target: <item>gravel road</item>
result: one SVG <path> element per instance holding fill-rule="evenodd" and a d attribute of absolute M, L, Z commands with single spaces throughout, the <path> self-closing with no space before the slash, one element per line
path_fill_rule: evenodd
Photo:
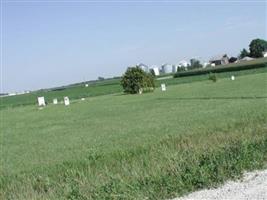
<path fill-rule="evenodd" d="M 238 181 L 230 181 L 218 188 L 214 189 L 207 189 L 194 192 L 186 196 L 178 198 L 172 199 L 175 200 L 267 200 L 267 169 L 263 171 L 256 171 L 248 173 L 245 173 L 243 179 L 242 179 Z"/>

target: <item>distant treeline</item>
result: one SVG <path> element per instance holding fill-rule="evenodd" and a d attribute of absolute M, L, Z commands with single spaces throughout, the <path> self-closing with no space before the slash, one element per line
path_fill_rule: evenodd
<path fill-rule="evenodd" d="M 174 74 L 174 78 L 189 76 L 199 75 L 211 73 L 217 73 L 235 71 L 239 71 L 243 70 L 252 69 L 258 68 L 267 67 L 267 58 L 260 58 L 262 59 L 257 59 L 255 60 L 237 63 L 225 65 L 204 68 L 193 70 L 188 71 L 178 72 Z"/>
<path fill-rule="evenodd" d="M 0 93 L 0 96 L 7 96 L 9 94 L 7 93 Z"/>

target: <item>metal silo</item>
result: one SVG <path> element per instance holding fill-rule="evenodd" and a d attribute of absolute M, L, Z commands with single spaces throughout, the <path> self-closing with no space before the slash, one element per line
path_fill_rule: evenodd
<path fill-rule="evenodd" d="M 164 64 L 163 66 L 162 64 L 162 69 L 163 73 L 167 74 L 168 73 L 172 73 L 172 71 L 173 69 L 171 64 Z"/>

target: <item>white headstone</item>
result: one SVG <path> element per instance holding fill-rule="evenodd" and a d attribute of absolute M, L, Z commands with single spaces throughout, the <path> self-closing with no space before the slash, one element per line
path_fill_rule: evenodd
<path fill-rule="evenodd" d="M 85 87 L 88 87 L 90 85 L 86 84 L 85 83 Z"/>
<path fill-rule="evenodd" d="M 235 80 L 235 76 L 231 76 L 231 80 Z"/>
<path fill-rule="evenodd" d="M 56 98 L 54 99 L 53 100 L 53 104 L 58 104 L 58 100 Z"/>
<path fill-rule="evenodd" d="M 45 101 L 44 97 L 38 97 L 38 105 L 41 106 L 45 106 L 46 104 L 45 105 Z"/>
<path fill-rule="evenodd" d="M 166 91 L 166 85 L 165 84 L 161 84 L 161 89 L 162 91 Z"/>
<path fill-rule="evenodd" d="M 71 103 L 70 102 L 68 97 L 64 97 L 64 102 L 65 106 L 67 106 Z"/>
<path fill-rule="evenodd" d="M 86 100 L 84 99 L 86 98 L 81 98 L 82 101 Z"/>
<path fill-rule="evenodd" d="M 143 89 L 141 87 L 139 90 L 139 94 L 142 94 L 143 93 Z"/>

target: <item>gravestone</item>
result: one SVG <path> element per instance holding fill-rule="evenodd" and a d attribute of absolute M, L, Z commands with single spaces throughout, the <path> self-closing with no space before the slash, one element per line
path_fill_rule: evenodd
<path fill-rule="evenodd" d="M 90 85 L 86 84 L 85 83 L 85 87 L 88 87 Z"/>
<path fill-rule="evenodd" d="M 84 99 L 86 98 L 81 98 L 82 101 L 86 100 Z"/>
<path fill-rule="evenodd" d="M 53 104 L 56 104 L 54 105 L 58 104 L 58 100 L 56 98 L 54 99 L 53 100 Z"/>
<path fill-rule="evenodd" d="M 165 84 L 161 84 L 161 89 L 162 91 L 166 91 L 166 85 Z"/>
<path fill-rule="evenodd" d="M 235 76 L 231 76 L 231 80 L 235 80 Z"/>
<path fill-rule="evenodd" d="M 44 97 L 38 97 L 38 105 L 41 106 L 45 106 L 46 104 L 45 105 L 45 101 Z"/>
<path fill-rule="evenodd" d="M 64 97 L 64 102 L 65 106 L 67 106 L 71 103 L 70 102 L 68 97 Z"/>

